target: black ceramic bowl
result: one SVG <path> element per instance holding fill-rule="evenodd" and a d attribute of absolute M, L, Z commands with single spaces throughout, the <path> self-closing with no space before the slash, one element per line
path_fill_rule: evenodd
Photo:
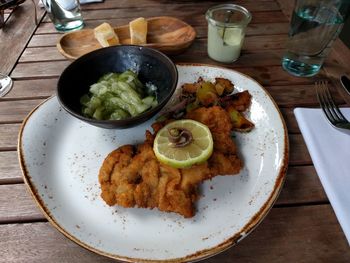
<path fill-rule="evenodd" d="M 90 124 L 104 128 L 125 128 L 137 125 L 149 119 L 162 109 L 165 104 L 169 101 L 177 86 L 178 74 L 176 67 L 172 61 L 162 53 L 153 49 L 144 47 L 129 45 L 116 46 L 100 49 L 87 54 L 77 59 L 64 70 L 59 79 L 57 87 L 57 94 L 59 102 L 65 110 L 74 116 Z M 121 120 L 96 120 L 82 116 L 80 101 L 81 96 L 89 92 L 90 85 L 96 83 L 101 76 L 110 72 L 115 72 L 119 73 L 127 70 L 130 69 L 138 71 L 138 77 L 143 84 L 150 82 L 157 87 L 157 95 L 158 105 L 155 107 L 137 116 Z"/>

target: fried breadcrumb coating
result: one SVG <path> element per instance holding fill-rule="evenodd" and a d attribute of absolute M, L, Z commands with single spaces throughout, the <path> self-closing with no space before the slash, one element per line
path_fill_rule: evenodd
<path fill-rule="evenodd" d="M 199 199 L 198 187 L 201 182 L 212 178 L 218 175 L 233 175 L 238 173 L 241 169 L 243 164 L 237 153 L 237 148 L 231 136 L 232 125 L 229 114 L 222 108 L 217 106 L 207 108 L 203 107 L 192 111 L 184 117 L 198 121 L 208 126 L 213 136 L 214 144 L 213 154 L 206 162 L 182 169 L 173 168 L 158 161 L 153 151 L 153 143 L 156 133 L 167 123 L 153 123 L 154 134 L 146 130 L 146 139 L 144 143 L 135 147 L 131 145 L 127 145 L 120 147 L 109 154 L 104 161 L 99 173 L 99 180 L 102 192 L 101 196 L 106 203 L 111 206 L 118 205 L 125 207 L 130 207 L 157 208 L 161 211 L 178 213 L 187 218 L 195 216 L 195 209 L 194 202 Z"/>

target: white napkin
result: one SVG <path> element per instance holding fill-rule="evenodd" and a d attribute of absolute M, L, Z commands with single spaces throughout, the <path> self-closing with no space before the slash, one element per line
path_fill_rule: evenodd
<path fill-rule="evenodd" d="M 316 170 L 324 189 L 337 217 L 340 224 L 350 245 L 350 134 L 346 134 L 335 129 L 328 123 L 321 109 L 295 108 L 294 113 L 310 154 Z M 343 108 L 341 111 L 348 120 L 350 120 L 350 108 Z"/>

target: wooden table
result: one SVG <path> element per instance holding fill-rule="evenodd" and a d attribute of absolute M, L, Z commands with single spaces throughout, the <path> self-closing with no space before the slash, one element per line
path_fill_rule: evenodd
<path fill-rule="evenodd" d="M 249 75 L 261 83 L 271 94 L 280 108 L 287 123 L 290 142 L 290 159 L 288 173 L 284 187 L 272 210 L 258 228 L 236 246 L 203 262 L 350 262 L 350 250 L 348 244 L 321 185 L 293 114 L 293 109 L 299 106 L 318 107 L 315 91 L 313 85 L 316 79 L 333 78 L 342 73 L 350 74 L 350 51 L 341 41 L 337 40 L 321 74 L 313 78 L 297 78 L 287 74 L 281 67 L 281 55 L 287 35 L 292 3 L 288 1 L 263 0 L 257 2 L 253 0 L 243 1 L 234 1 L 244 6 L 252 12 L 254 18 L 248 28 L 242 55 L 238 61 L 230 65 L 223 65 Z M 111 262 L 113 261 L 85 250 L 66 238 L 49 224 L 32 199 L 24 185 L 17 159 L 17 138 L 19 129 L 24 118 L 35 106 L 54 93 L 58 77 L 69 62 L 57 50 L 55 45 L 60 36 L 42 9 L 38 10 L 40 24 L 36 27 L 33 16 L 33 8 L 30 1 L 27 1 L 13 12 L 5 12 L 6 24 L 0 32 L 0 72 L 9 73 L 14 80 L 13 90 L 5 97 L 0 100 L 0 262 Z M 139 16 L 149 17 L 163 15 L 176 16 L 192 25 L 197 33 L 197 38 L 192 46 L 183 54 L 171 58 L 177 62 L 196 62 L 220 65 L 208 58 L 206 50 L 206 21 L 203 14 L 209 7 L 219 3 L 215 1 L 119 0 L 107 0 L 103 3 L 83 5 L 83 14 L 87 27 L 93 27 L 107 20 L 113 25 L 122 25 Z M 335 82 L 331 87 L 338 103 L 350 105 L 349 100 Z"/>

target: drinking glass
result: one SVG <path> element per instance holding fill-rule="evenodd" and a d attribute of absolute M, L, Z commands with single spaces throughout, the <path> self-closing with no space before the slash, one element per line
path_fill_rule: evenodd
<path fill-rule="evenodd" d="M 81 13 L 80 3 L 79 0 L 43 0 L 44 6 L 49 16 L 55 27 L 57 31 L 65 32 L 80 29 L 84 27 L 83 19 Z"/>
<path fill-rule="evenodd" d="M 217 61 L 227 63 L 233 62 L 239 58 L 244 39 L 246 26 L 248 25 L 251 20 L 251 13 L 245 8 L 241 6 L 233 4 L 221 4 L 223 5 L 218 5 L 211 8 L 206 12 L 206 18 L 208 22 L 208 53 L 209 57 Z"/>
<path fill-rule="evenodd" d="M 342 28 L 349 10 L 350 1 L 346 0 L 296 0 L 294 9 L 290 25 L 289 38 L 287 42 L 286 49 L 282 59 L 282 65 L 285 70 L 291 74 L 297 76 L 309 77 L 318 73 L 325 59 L 328 55 L 333 42 L 338 36 Z"/>

